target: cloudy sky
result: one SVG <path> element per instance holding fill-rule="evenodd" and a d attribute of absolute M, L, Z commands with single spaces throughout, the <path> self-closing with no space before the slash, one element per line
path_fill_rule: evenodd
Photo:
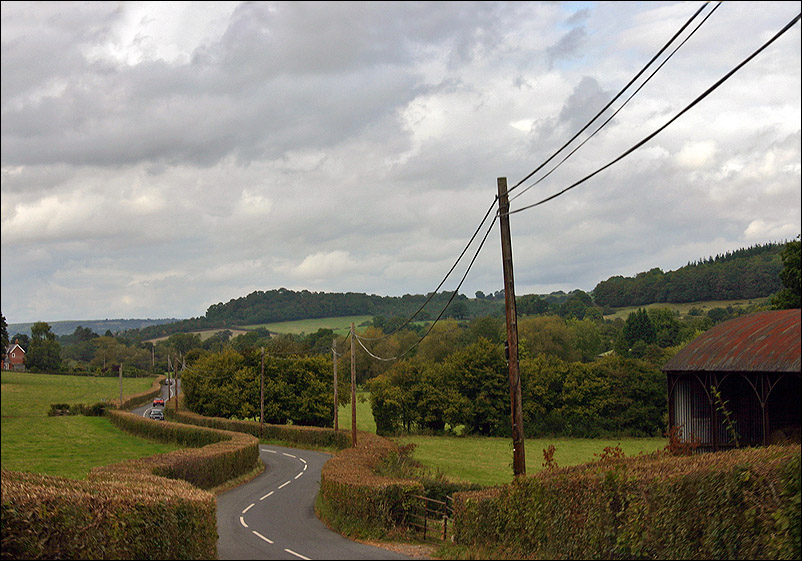
<path fill-rule="evenodd" d="M 480 234 L 440 290 L 455 290 L 486 232 L 490 232 L 459 292 L 469 296 L 503 289 L 498 223 L 481 222 L 494 202 L 499 176 L 513 187 L 541 165 L 603 108 L 702 6 L 706 7 L 691 29 L 717 5 L 700 2 L 196 2 L 2 2 L 2 312 L 9 323 L 89 319 L 198 317 L 212 304 L 273 288 L 394 295 L 429 293 L 439 285 L 476 230 Z M 799 22 L 712 93 L 640 149 L 556 199 L 526 209 L 606 165 L 670 120 L 798 15 L 800 2 L 724 2 L 613 119 L 545 180 L 536 181 L 562 159 L 562 155 L 513 190 L 510 217 L 517 294 L 587 289 L 614 275 L 630 276 L 656 266 L 671 271 L 693 260 L 760 243 L 787 241 L 800 234 L 800 26 Z M 657 66 L 652 66 L 607 112 L 617 109 Z"/>

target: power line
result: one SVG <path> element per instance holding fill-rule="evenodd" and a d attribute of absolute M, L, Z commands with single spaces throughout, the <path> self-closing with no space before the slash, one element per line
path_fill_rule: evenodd
<path fill-rule="evenodd" d="M 364 337 L 363 340 L 377 341 L 382 340 L 401 330 L 413 320 L 425 307 L 434 297 L 449 277 L 463 257 L 475 239 L 491 212 L 495 206 L 498 197 L 496 196 L 493 202 L 488 209 L 484 217 L 457 259 L 438 286 L 434 290 L 415 313 L 407 319 L 399 326 L 392 331 L 380 337 L 370 338 Z M 450 305 L 451 300 L 448 301 Z"/>
<path fill-rule="evenodd" d="M 583 146 L 611 121 L 656 74 L 673 56 L 698 30 L 720 6 L 722 2 L 718 2 L 717 4 L 691 32 L 665 59 L 648 77 L 624 102 L 617 110 L 613 113 L 591 134 L 569 153 L 547 173 L 539 179 L 525 188 L 514 196 L 510 198 L 510 203 L 547 178 L 569 158 Z"/>
<path fill-rule="evenodd" d="M 799 14 L 793 19 L 768 41 L 710 87 L 670 120 L 658 129 L 643 139 L 619 156 L 599 169 L 560 191 L 536 203 L 509 212 L 508 214 L 513 214 L 527 210 L 545 203 L 558 197 L 593 177 L 602 171 L 608 168 L 633 152 L 649 141 L 710 94 L 756 56 L 769 46 L 795 24 L 799 21 L 802 14 Z"/>
<path fill-rule="evenodd" d="M 453 300 L 466 278 L 477 258 L 479 253 L 483 247 L 498 217 L 498 213 L 496 213 L 487 230 L 482 240 L 457 287 L 453 292 L 447 303 L 443 308 L 438 316 L 432 323 L 424 334 L 411 346 L 405 351 L 394 357 L 388 358 L 379 357 L 370 352 L 362 343 L 362 340 L 372 340 L 370 339 L 361 337 L 355 333 L 355 338 L 366 352 L 372 357 L 378 360 L 387 361 L 397 360 L 410 352 L 419 345 L 422 340 L 430 333 L 436 324 L 442 317 L 446 310 Z"/>
<path fill-rule="evenodd" d="M 560 148 L 546 160 L 535 169 L 508 190 L 510 193 L 540 170 L 553 159 L 577 138 L 617 100 L 647 69 L 670 45 L 690 24 L 703 10 L 709 2 L 705 2 L 676 33 L 630 81 L 616 96 L 612 99 L 580 130 Z"/>

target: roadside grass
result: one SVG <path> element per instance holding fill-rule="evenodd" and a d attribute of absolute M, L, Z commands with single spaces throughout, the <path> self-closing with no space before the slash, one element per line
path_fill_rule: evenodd
<path fill-rule="evenodd" d="M 317 332 L 318 329 L 331 329 L 338 335 L 347 335 L 350 329 L 351 322 L 357 327 L 367 321 L 371 321 L 373 316 L 367 315 L 359 315 L 357 316 L 351 316 L 320 318 L 252 325 L 244 326 L 247 329 L 265 328 L 272 332 L 286 334 L 311 334 Z"/>
<path fill-rule="evenodd" d="M 655 303 L 639 306 L 631 306 L 618 308 L 614 308 L 614 313 L 603 317 L 609 320 L 621 318 L 620 319 L 626 320 L 630 313 L 636 311 L 640 308 L 650 309 L 653 308 L 667 308 L 673 311 L 679 312 L 681 318 L 685 318 L 690 310 L 694 308 L 701 310 L 705 314 L 713 308 L 726 308 L 731 305 L 734 308 L 745 307 L 753 304 L 758 305 L 763 305 L 769 302 L 771 297 L 764 297 L 760 298 L 736 300 L 714 301 L 706 301 L 683 303 Z"/>
<path fill-rule="evenodd" d="M 510 483 L 513 478 L 512 462 L 513 455 L 511 438 L 472 436 L 429 436 L 414 435 L 392 438 L 401 445 L 415 444 L 413 458 L 425 466 L 442 473 L 449 479 L 470 482 L 488 486 Z M 524 443 L 527 474 L 533 474 L 543 469 L 543 452 L 551 445 L 555 446 L 554 462 L 563 467 L 591 462 L 603 453 L 606 447 L 620 447 L 627 456 L 653 452 L 666 446 L 669 441 L 665 438 L 609 438 L 589 439 L 556 437 L 552 438 L 528 438 Z M 358 391 L 356 413 L 358 430 L 376 433 L 376 428 L 369 402 L 369 391 Z M 340 430 L 351 431 L 351 404 L 339 408 L 338 424 Z"/>
<path fill-rule="evenodd" d="M 3 372 L 1 388 L 2 413 L 0 459 L 4 469 L 40 473 L 82 480 L 93 467 L 178 450 L 180 446 L 159 443 L 127 434 L 112 425 L 107 418 L 78 416 L 47 417 L 51 403 L 79 403 L 90 404 L 119 395 L 119 380 L 115 378 L 99 378 L 84 376 L 70 376 L 9 372 Z M 153 382 L 153 378 L 123 378 L 123 393 L 129 395 L 147 390 Z"/>

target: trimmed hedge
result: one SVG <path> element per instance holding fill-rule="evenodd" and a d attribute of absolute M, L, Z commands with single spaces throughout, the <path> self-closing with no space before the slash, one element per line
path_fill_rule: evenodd
<path fill-rule="evenodd" d="M 346 527 L 377 529 L 382 533 L 406 526 L 408 517 L 419 505 L 419 501 L 410 496 L 424 493 L 424 486 L 418 481 L 378 476 L 374 472 L 383 459 L 399 450 L 394 442 L 371 433 L 359 432 L 356 447 L 344 449 L 326 463 L 322 468 L 319 498 L 324 509 L 334 515 L 330 523 L 341 530 Z"/>
<path fill-rule="evenodd" d="M 259 464 L 258 440 L 252 436 L 237 432 L 226 431 L 163 421 L 155 421 L 128 412 L 109 410 L 111 422 L 129 432 L 148 438 L 195 447 L 203 447 L 198 449 L 184 449 L 140 459 L 95 468 L 89 473 L 121 472 L 131 470 L 147 470 L 155 474 L 175 479 L 181 479 L 203 489 L 210 489 L 250 471 Z"/>
<path fill-rule="evenodd" d="M 174 406 L 165 407 L 167 417 L 178 422 L 230 431 L 241 432 L 269 440 L 275 440 L 312 447 L 330 447 L 338 449 L 348 448 L 351 444 L 350 432 L 338 431 L 328 428 L 305 426 L 264 424 L 263 430 L 260 431 L 260 423 L 252 421 L 235 420 L 217 417 L 207 417 L 180 408 L 183 402 L 179 401 L 179 412 L 175 411 Z"/>
<path fill-rule="evenodd" d="M 216 497 L 206 490 L 253 470 L 259 463 L 258 440 L 251 435 L 151 420 L 124 411 L 108 410 L 108 416 L 114 424 L 127 431 L 146 437 L 199 447 L 93 468 L 85 481 L 2 470 L 2 559 L 214 559 L 217 555 Z"/>
<path fill-rule="evenodd" d="M 110 406 L 125 410 L 131 409 L 140 406 L 161 395 L 161 382 L 167 378 L 163 375 L 158 375 L 154 380 L 149 390 L 129 396 L 124 396 L 122 406 L 119 399 L 113 399 L 109 401 Z"/>
<path fill-rule="evenodd" d="M 607 460 L 517 478 L 509 485 L 478 491 L 457 493 L 454 498 L 454 525 L 456 542 L 495 558 L 586 559 L 800 559 L 800 445 L 743 449 L 678 458 L 664 454 Z"/>
<path fill-rule="evenodd" d="M 117 480 L 110 474 L 106 478 L 96 476 L 86 481 L 2 470 L 2 559 L 216 559 L 216 496 L 181 481 L 169 481 L 164 478 L 142 473 Z"/>

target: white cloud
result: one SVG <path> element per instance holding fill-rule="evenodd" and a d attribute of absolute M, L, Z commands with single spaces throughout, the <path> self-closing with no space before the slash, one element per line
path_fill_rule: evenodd
<path fill-rule="evenodd" d="M 712 141 L 698 141 L 694 142 L 686 142 L 676 156 L 676 160 L 678 165 L 686 169 L 699 169 L 704 167 L 711 163 L 716 153 L 716 144 Z"/>
<path fill-rule="evenodd" d="M 433 291 L 455 260 L 495 198 L 497 177 L 507 177 L 510 187 L 545 161 L 626 83 L 696 9 L 682 2 L 581 4 L 540 2 L 389 3 L 345 2 L 299 3 L 9 3 L 2 8 L 1 266 L 3 313 L 10 322 L 73 318 L 199 316 L 213 303 L 276 287 L 398 295 Z M 800 227 L 800 28 L 798 24 L 709 97 L 637 151 L 561 197 L 511 218 L 517 277 L 520 291 L 590 289 L 609 276 L 657 266 L 666 269 L 743 245 L 795 237 Z M 562 154 L 520 187 L 513 206 L 523 206 L 549 196 L 607 164 L 664 123 L 796 15 L 794 5 L 775 1 L 757 11 L 748 3 L 722 3 L 718 10 L 613 120 L 545 180 L 522 192 L 562 159 Z M 502 289 L 496 225 L 461 290 L 468 295 Z M 444 289 L 453 289 L 476 248 L 475 243 Z"/>

